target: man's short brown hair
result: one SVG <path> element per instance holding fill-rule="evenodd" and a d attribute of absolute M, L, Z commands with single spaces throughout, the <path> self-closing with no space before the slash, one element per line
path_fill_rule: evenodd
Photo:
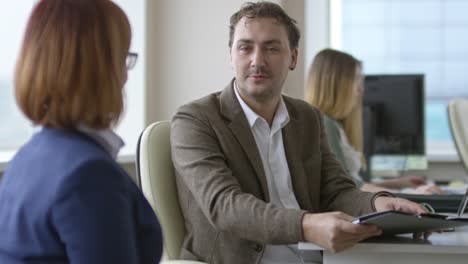
<path fill-rule="evenodd" d="M 123 11 L 110 0 L 41 0 L 34 8 L 27 25 L 21 51 L 16 65 L 15 82 L 15 92 L 17 103 L 24 114 L 36 124 L 56 128 L 75 128 L 79 123 L 95 129 L 103 129 L 109 127 L 117 122 L 123 110 L 123 93 L 122 88 L 126 80 L 126 68 L 125 64 L 130 44 L 131 34 L 129 21 Z"/>
<path fill-rule="evenodd" d="M 232 15 L 230 19 L 229 32 L 229 47 L 231 48 L 233 43 L 235 28 L 238 22 L 244 17 L 249 19 L 260 18 L 273 18 L 277 20 L 280 24 L 284 25 L 287 32 L 290 46 L 290 48 L 297 48 L 299 44 L 300 35 L 300 31 L 296 25 L 297 22 L 289 16 L 286 13 L 280 6 L 274 3 L 268 2 L 259 2 L 255 3 L 251 2 L 247 2 L 241 6 L 241 9 Z"/>

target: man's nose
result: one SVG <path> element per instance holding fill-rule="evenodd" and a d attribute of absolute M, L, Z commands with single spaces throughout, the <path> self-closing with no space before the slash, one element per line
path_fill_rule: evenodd
<path fill-rule="evenodd" d="M 264 52 L 260 49 L 256 49 L 252 54 L 251 61 L 251 67 L 260 67 L 265 65 L 265 56 Z"/>

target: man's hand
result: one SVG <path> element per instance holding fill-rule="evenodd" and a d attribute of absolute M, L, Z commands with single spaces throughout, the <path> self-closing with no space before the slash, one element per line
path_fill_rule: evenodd
<path fill-rule="evenodd" d="M 418 214 L 427 213 L 427 211 L 422 206 L 417 203 L 405 199 L 383 196 L 379 196 L 374 200 L 374 204 L 376 211 L 384 211 L 391 210 L 404 212 L 412 214 Z"/>
<path fill-rule="evenodd" d="M 391 197 L 381 196 L 374 199 L 374 206 L 377 212 L 391 210 L 404 212 L 417 215 L 425 213 L 429 213 L 424 207 L 419 204 L 405 199 Z M 417 233 L 413 235 L 416 239 L 424 235 L 425 240 L 430 236 L 431 232 L 427 232 L 425 233 Z"/>
<path fill-rule="evenodd" d="M 332 252 L 338 252 L 351 247 L 360 241 L 370 237 L 380 235 L 382 231 L 374 225 L 356 224 L 351 223 L 353 217 L 341 212 L 330 212 L 332 213 L 307 214 L 303 217 L 302 224 L 303 232 L 305 240 L 319 245 Z"/>

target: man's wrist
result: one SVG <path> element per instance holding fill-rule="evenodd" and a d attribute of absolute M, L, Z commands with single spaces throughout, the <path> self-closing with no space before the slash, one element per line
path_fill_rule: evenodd
<path fill-rule="evenodd" d="M 305 225 L 306 219 L 305 221 L 306 215 L 309 213 L 304 213 L 303 215 L 302 213 L 301 222 L 301 241 L 306 241 L 305 238 Z"/>
<path fill-rule="evenodd" d="M 306 231 L 309 227 L 310 229 L 310 220 L 307 218 L 310 218 L 311 214 L 310 213 L 306 213 L 304 214 L 303 215 L 301 221 L 302 237 L 302 241 L 307 241 L 306 238 Z"/>
<path fill-rule="evenodd" d="M 373 212 L 377 212 L 377 210 L 375 204 L 376 199 L 380 197 L 396 197 L 395 195 L 389 192 L 385 191 L 379 191 L 381 192 L 377 192 L 372 198 L 371 203 L 371 207 L 373 211 Z"/>

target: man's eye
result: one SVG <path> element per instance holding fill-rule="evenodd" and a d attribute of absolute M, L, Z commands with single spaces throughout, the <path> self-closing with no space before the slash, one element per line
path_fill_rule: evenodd
<path fill-rule="evenodd" d="M 275 52 L 279 51 L 279 48 L 270 46 L 271 47 L 266 47 L 266 50 L 269 52 Z"/>
<path fill-rule="evenodd" d="M 239 51 L 241 51 L 245 52 L 250 50 L 250 47 L 246 46 L 241 46 L 237 49 L 239 49 Z"/>

